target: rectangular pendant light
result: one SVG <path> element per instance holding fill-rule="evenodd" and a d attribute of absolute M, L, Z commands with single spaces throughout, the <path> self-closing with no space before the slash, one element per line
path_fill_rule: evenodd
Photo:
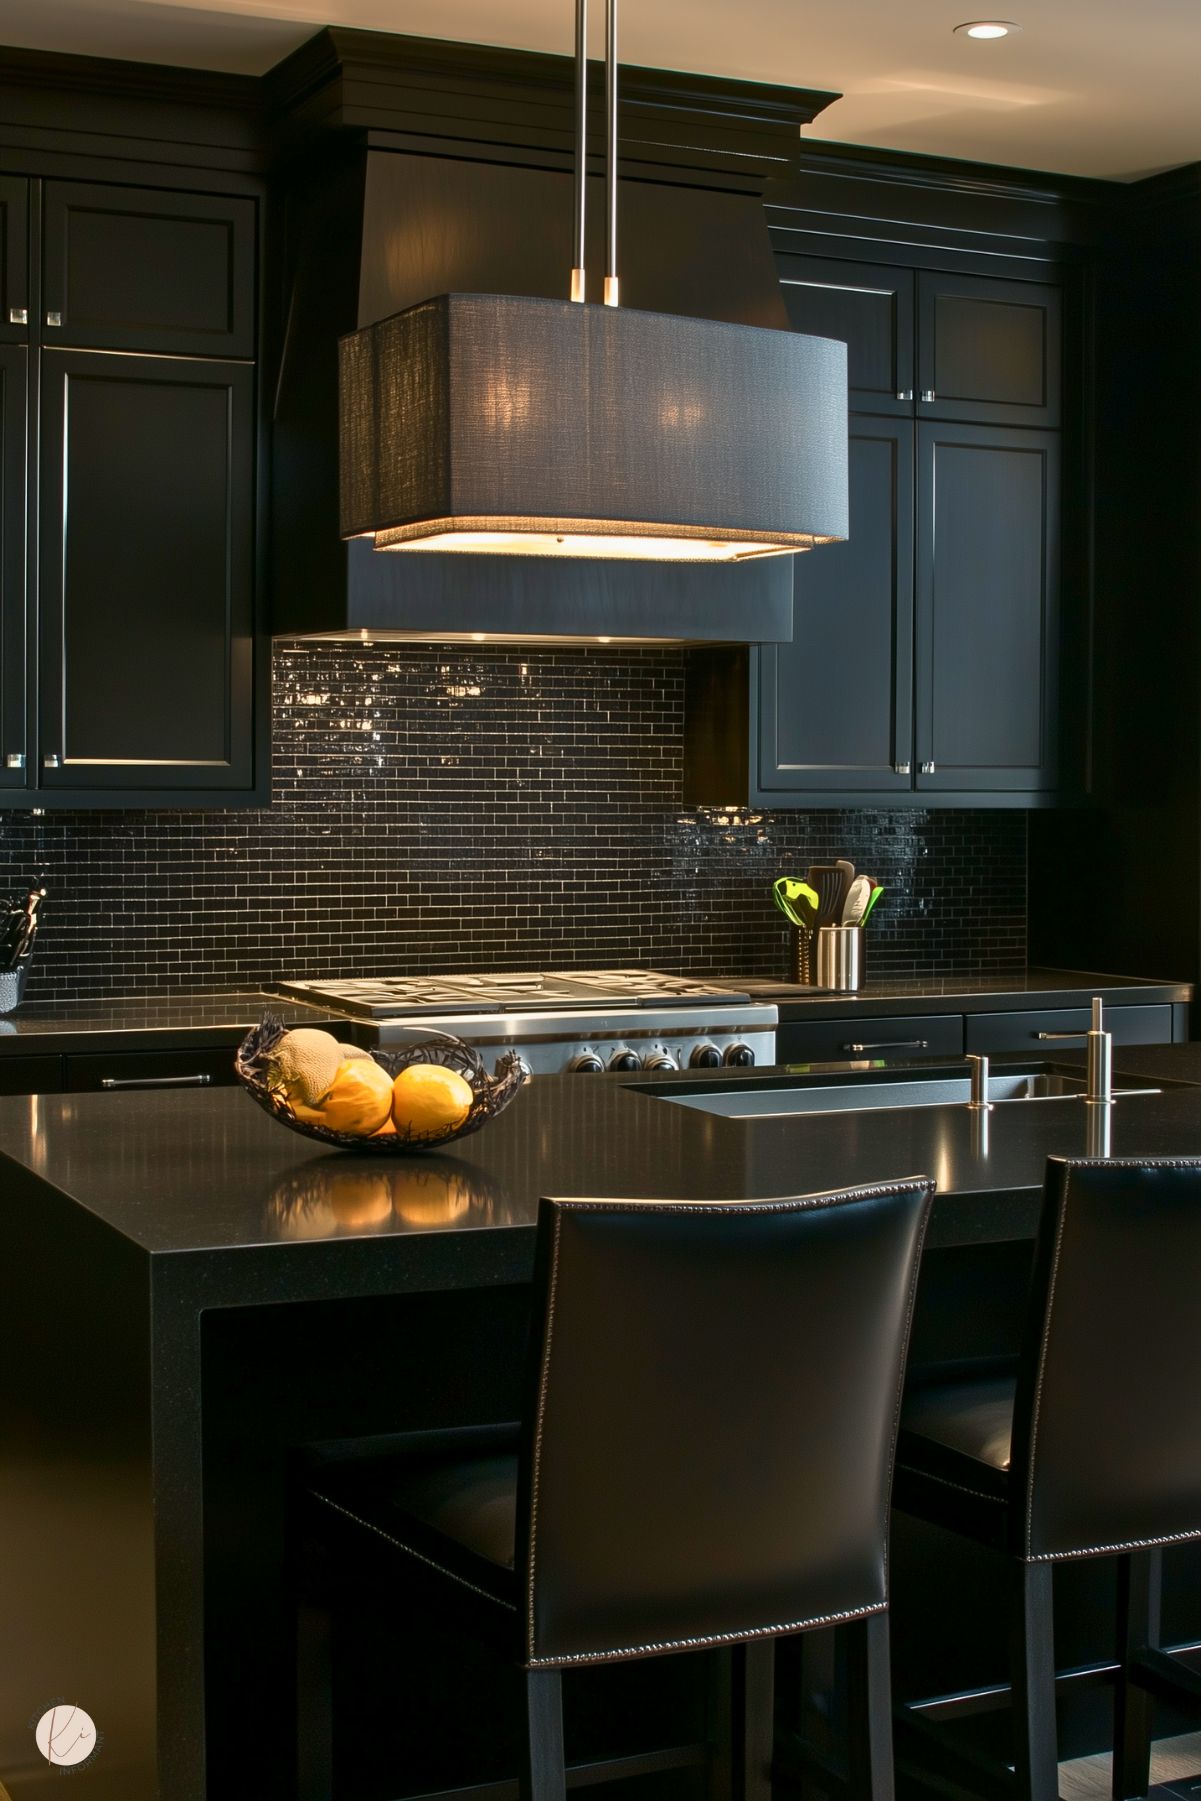
<path fill-rule="evenodd" d="M 795 552 L 848 535 L 846 345 L 795 333 L 577 302 L 465 293 L 437 297 L 352 334 L 340 342 L 341 532 L 345 538 L 371 535 L 378 550 L 432 550 L 726 562 Z"/>

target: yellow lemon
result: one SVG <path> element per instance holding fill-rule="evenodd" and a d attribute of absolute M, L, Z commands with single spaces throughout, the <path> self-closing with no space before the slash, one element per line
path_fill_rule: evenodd
<path fill-rule="evenodd" d="M 392 1103 L 392 1084 L 387 1072 L 371 1058 L 344 1061 L 340 1064 L 331 1086 L 317 1105 L 309 1106 L 294 1099 L 291 1103 L 292 1112 L 301 1121 L 357 1136 L 369 1136 L 377 1132 L 389 1117 Z"/>
<path fill-rule="evenodd" d="M 466 1120 L 473 1098 L 472 1086 L 457 1072 L 438 1064 L 412 1064 L 402 1070 L 393 1083 L 392 1117 L 399 1131 L 425 1134 L 454 1130 Z"/>

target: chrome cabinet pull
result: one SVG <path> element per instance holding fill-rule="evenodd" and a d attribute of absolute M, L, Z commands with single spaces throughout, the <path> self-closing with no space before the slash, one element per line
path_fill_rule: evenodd
<path fill-rule="evenodd" d="M 58 328 L 62 326 L 63 318 L 61 311 L 47 311 L 45 318 L 45 323 L 47 327 Z"/>
<path fill-rule="evenodd" d="M 47 769 L 56 769 L 60 767 L 60 759 L 58 753 L 47 753 L 43 758 L 43 766 Z"/>
<path fill-rule="evenodd" d="M 928 775 L 936 773 L 936 764 L 932 761 L 928 761 L 921 764 L 921 773 Z"/>
<path fill-rule="evenodd" d="M 925 403 L 932 403 L 936 398 L 936 392 L 932 389 L 922 390 L 920 398 Z"/>
<path fill-rule="evenodd" d="M 8 318 L 10 323 L 17 325 L 28 325 L 28 309 L 24 307 L 14 307 L 9 309 Z"/>
<path fill-rule="evenodd" d="M 914 390 L 912 388 L 905 390 L 898 390 L 896 393 L 896 400 L 903 402 L 911 402 L 914 397 Z"/>
<path fill-rule="evenodd" d="M 896 763 L 894 766 L 895 773 L 899 776 L 908 776 L 911 772 L 911 766 L 908 761 L 903 763 Z"/>
<path fill-rule="evenodd" d="M 929 1041 L 922 1039 L 901 1040 L 872 1042 L 854 1042 L 842 1044 L 841 1049 L 848 1052 L 859 1053 L 877 1050 L 909 1048 L 929 1049 Z"/>
<path fill-rule="evenodd" d="M 1087 1037 L 1087 1028 L 1083 1027 L 1074 1031 L 1037 1031 L 1033 1035 L 1037 1041 L 1061 1041 L 1081 1039 Z"/>
<path fill-rule="evenodd" d="M 210 1085 L 212 1080 L 210 1073 L 191 1075 L 162 1077 L 156 1078 L 101 1078 L 100 1087 L 106 1090 L 173 1087 L 203 1086 Z"/>
<path fill-rule="evenodd" d="M 23 769 L 25 766 L 25 754 L 20 752 L 12 752 L 5 755 L 5 767 L 12 769 Z"/>

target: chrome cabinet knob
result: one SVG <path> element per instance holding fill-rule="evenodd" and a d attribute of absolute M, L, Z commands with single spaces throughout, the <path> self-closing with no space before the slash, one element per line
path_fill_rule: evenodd
<path fill-rule="evenodd" d="M 914 397 L 914 389 L 908 389 L 906 390 L 898 390 L 896 393 L 896 399 L 901 402 L 911 402 Z"/>
<path fill-rule="evenodd" d="M 896 763 L 894 766 L 895 773 L 899 776 L 908 776 L 911 772 L 911 765 L 908 761 L 901 763 Z"/>
<path fill-rule="evenodd" d="M 47 327 L 58 328 L 62 326 L 63 318 L 61 311 L 52 310 L 46 312 L 45 319 L 45 323 Z"/>
<path fill-rule="evenodd" d="M 931 403 L 937 398 L 934 389 L 922 390 L 920 397 L 923 403 Z"/>
<path fill-rule="evenodd" d="M 921 773 L 927 775 L 933 775 L 936 771 L 936 764 L 932 761 L 922 762 L 921 769 Z"/>
<path fill-rule="evenodd" d="M 24 307 L 14 307 L 9 309 L 8 318 L 10 323 L 17 325 L 24 325 L 28 324 L 28 309 Z"/>
<path fill-rule="evenodd" d="M 23 769 L 25 766 L 25 754 L 20 752 L 12 752 L 5 755 L 5 767 L 12 769 Z"/>

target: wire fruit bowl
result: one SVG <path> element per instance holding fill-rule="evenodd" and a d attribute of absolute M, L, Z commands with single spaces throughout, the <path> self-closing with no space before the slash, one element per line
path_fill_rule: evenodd
<path fill-rule="evenodd" d="M 497 1061 L 495 1075 L 489 1076 L 477 1051 L 456 1037 L 422 1028 L 409 1028 L 406 1033 L 414 1042 L 397 1049 L 371 1051 L 369 1056 L 393 1079 L 405 1068 L 418 1063 L 437 1063 L 456 1072 L 469 1082 L 474 1095 L 466 1118 L 457 1126 L 423 1132 L 401 1129 L 379 1136 L 359 1136 L 304 1121 L 294 1115 L 285 1095 L 270 1084 L 268 1071 L 272 1054 L 287 1030 L 279 1019 L 269 1014 L 243 1040 L 235 1055 L 235 1073 L 248 1094 L 277 1121 L 300 1135 L 334 1147 L 384 1156 L 437 1149 L 478 1130 L 505 1110 L 527 1078 L 518 1053 L 506 1052 Z"/>

